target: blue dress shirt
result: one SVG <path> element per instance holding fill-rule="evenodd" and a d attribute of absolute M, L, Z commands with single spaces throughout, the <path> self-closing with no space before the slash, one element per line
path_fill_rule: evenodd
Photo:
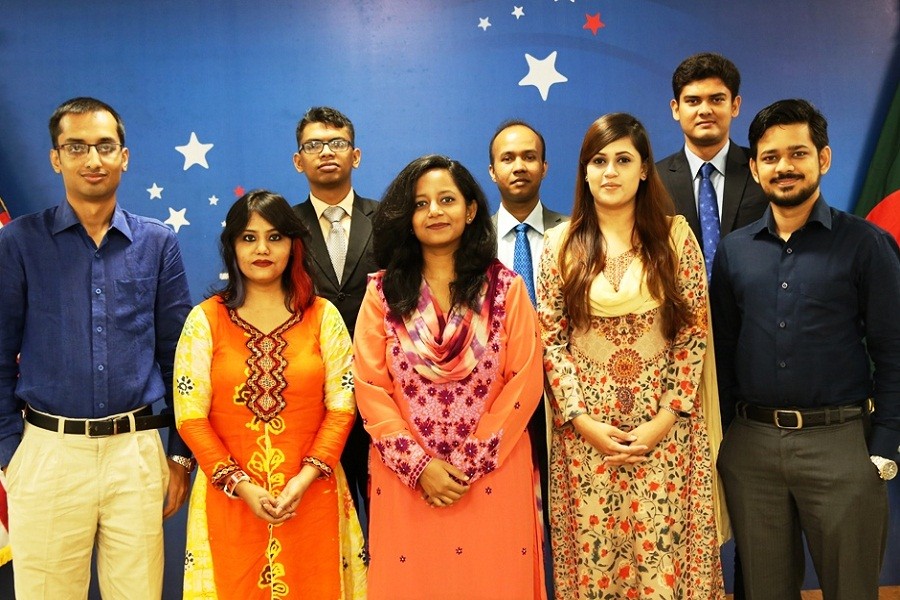
<path fill-rule="evenodd" d="M 159 221 L 134 215 L 116 207 L 108 233 L 97 248 L 66 200 L 60 206 L 17 218 L 0 230 L 0 436 L 0 465 L 7 465 L 20 442 L 23 424 L 21 412 L 26 403 L 41 412 L 72 418 L 98 418 L 138 409 L 164 398 L 169 412 L 172 408 L 172 377 L 175 348 L 191 304 L 182 258 L 174 233 Z M 191 456 L 173 428 L 169 437 L 169 453 Z"/>
<path fill-rule="evenodd" d="M 794 232 L 786 242 L 779 238 L 770 206 L 760 220 L 723 238 L 716 254 L 710 292 L 722 413 L 727 424 L 733 415 L 738 401 L 769 407 L 812 408 L 857 403 L 871 397 L 875 400 L 874 426 L 868 444 L 871 453 L 890 458 L 897 456 L 900 439 L 900 251 L 892 236 L 861 218 L 830 208 L 821 196 L 816 202 L 805 226 Z M 870 371 L 870 357 L 876 369 Z"/>

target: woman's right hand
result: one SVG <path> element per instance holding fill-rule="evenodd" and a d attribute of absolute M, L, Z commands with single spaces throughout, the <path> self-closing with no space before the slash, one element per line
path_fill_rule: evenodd
<path fill-rule="evenodd" d="M 580 435 L 593 447 L 604 456 L 604 462 L 611 465 L 618 466 L 643 462 L 647 460 L 646 453 L 649 448 L 645 445 L 632 444 L 638 437 L 606 423 L 596 421 L 586 414 L 582 414 L 572 420 L 576 432 Z"/>
<path fill-rule="evenodd" d="M 280 510 L 276 509 L 277 501 L 266 489 L 249 481 L 244 481 L 236 485 L 235 492 L 239 498 L 245 502 L 253 514 L 258 518 L 270 524 L 279 524 L 289 519 L 294 516 L 294 512 L 289 512 L 281 513 Z"/>
<path fill-rule="evenodd" d="M 433 458 L 425 468 L 419 477 L 418 483 L 423 492 L 423 499 L 430 504 L 437 507 L 449 506 L 455 503 L 468 491 L 469 487 L 465 482 L 469 479 L 463 472 L 451 464 L 440 459 Z"/>

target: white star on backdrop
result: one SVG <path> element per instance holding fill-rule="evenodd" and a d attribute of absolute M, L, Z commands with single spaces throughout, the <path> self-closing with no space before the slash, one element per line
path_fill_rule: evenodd
<path fill-rule="evenodd" d="M 177 211 L 170 207 L 169 208 L 169 218 L 164 221 L 164 223 L 170 225 L 177 234 L 183 225 L 190 225 L 190 222 L 185 218 L 186 208 L 178 210 Z"/>
<path fill-rule="evenodd" d="M 479 18 L 479 23 L 478 27 L 483 29 L 483 31 L 486 31 L 489 26 L 490 28 L 491 24 L 488 18 Z"/>
<path fill-rule="evenodd" d="M 523 7 L 518 6 L 514 6 L 514 9 L 511 14 L 516 17 L 517 20 L 523 16 L 524 16 L 524 12 Z"/>
<path fill-rule="evenodd" d="M 161 195 L 164 188 L 160 187 L 154 182 L 151 187 L 146 189 L 146 190 L 150 195 L 149 199 L 162 199 Z"/>
<path fill-rule="evenodd" d="M 555 63 L 557 55 L 557 51 L 553 51 L 544 59 L 537 59 L 526 52 L 525 57 L 528 64 L 529 70 L 528 74 L 519 82 L 519 86 L 533 85 L 538 89 L 543 100 L 547 100 L 549 89 L 553 84 L 558 83 L 566 82 L 568 79 L 556 70 Z"/>
<path fill-rule="evenodd" d="M 208 198 L 209 204 L 214 206 L 218 204 L 219 198 L 214 195 Z"/>
<path fill-rule="evenodd" d="M 194 165 L 199 165 L 207 169 L 209 168 L 206 158 L 207 152 L 213 148 L 214 144 L 204 144 L 199 141 L 195 132 L 192 132 L 188 144 L 181 146 L 176 146 L 175 149 L 180 153 L 184 155 L 185 159 L 183 170 L 187 170 Z"/>

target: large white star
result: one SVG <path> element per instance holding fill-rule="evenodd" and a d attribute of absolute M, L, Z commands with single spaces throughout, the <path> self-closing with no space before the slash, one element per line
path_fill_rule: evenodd
<path fill-rule="evenodd" d="M 211 195 L 208 199 L 210 205 L 217 205 L 219 200 L 219 198 L 215 195 Z"/>
<path fill-rule="evenodd" d="M 204 144 L 199 141 L 195 132 L 192 132 L 188 144 L 181 146 L 176 146 L 175 149 L 184 155 L 185 159 L 183 170 L 187 170 L 194 165 L 199 165 L 207 169 L 209 168 L 206 158 L 207 152 L 213 148 L 214 144 Z"/>
<path fill-rule="evenodd" d="M 154 182 L 151 188 L 147 188 L 146 190 L 150 195 L 150 199 L 162 199 L 161 193 L 165 188 L 160 187 Z"/>
<path fill-rule="evenodd" d="M 491 25 L 489 18 L 479 18 L 479 23 L 478 27 L 483 29 L 483 31 L 486 31 Z"/>
<path fill-rule="evenodd" d="M 524 16 L 524 12 L 523 7 L 519 6 L 514 6 L 514 9 L 511 14 L 516 17 L 517 20 L 523 16 Z"/>
<path fill-rule="evenodd" d="M 555 63 L 557 55 L 557 51 L 553 51 L 544 59 L 537 59 L 526 52 L 525 57 L 529 67 L 529 72 L 518 84 L 519 86 L 534 85 L 539 91 L 543 100 L 547 100 L 549 89 L 553 84 L 558 83 L 567 82 L 567 78 L 556 70 Z"/>
<path fill-rule="evenodd" d="M 165 224 L 172 226 L 175 232 L 178 233 L 181 227 L 185 225 L 190 225 L 190 222 L 185 218 L 186 208 L 178 210 L 175 210 L 169 206 L 169 218 L 164 221 Z"/>

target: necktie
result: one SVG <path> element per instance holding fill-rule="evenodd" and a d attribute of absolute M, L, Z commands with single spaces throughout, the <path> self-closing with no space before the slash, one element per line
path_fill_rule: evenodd
<path fill-rule="evenodd" d="M 343 270 L 346 258 L 347 248 L 347 234 L 341 221 L 346 211 L 341 206 L 329 206 L 323 213 L 326 218 L 331 224 L 331 228 L 326 241 L 326 244 L 338 283 L 341 282 Z"/>
<path fill-rule="evenodd" d="M 702 246 L 708 277 L 711 277 L 713 261 L 720 237 L 720 223 L 716 191 L 709 177 L 716 168 L 710 163 L 704 163 L 700 169 L 700 181 L 698 201 L 698 210 L 702 235 Z"/>
<path fill-rule="evenodd" d="M 524 280 L 529 297 L 533 305 L 536 305 L 536 297 L 534 283 L 532 259 L 530 245 L 527 237 L 527 233 L 530 227 L 527 223 L 521 223 L 515 226 L 516 236 L 514 250 L 513 268 Z"/>

